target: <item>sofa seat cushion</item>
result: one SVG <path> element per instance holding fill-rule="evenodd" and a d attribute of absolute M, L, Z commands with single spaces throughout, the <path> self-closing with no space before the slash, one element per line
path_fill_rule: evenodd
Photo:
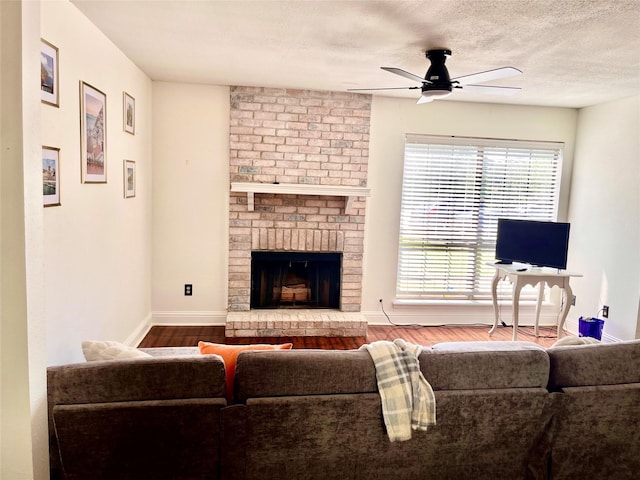
<path fill-rule="evenodd" d="M 171 357 L 194 356 L 199 356 L 200 354 L 198 347 L 194 346 L 195 347 L 160 347 L 140 348 L 138 349 L 148 354 L 153 357 Z"/>
<path fill-rule="evenodd" d="M 544 348 L 532 342 L 524 341 L 473 341 L 467 342 L 460 341 L 456 342 L 443 342 L 435 344 L 431 348 L 432 350 L 452 352 L 478 352 L 482 351 L 495 352 L 533 350 L 544 351 Z"/>

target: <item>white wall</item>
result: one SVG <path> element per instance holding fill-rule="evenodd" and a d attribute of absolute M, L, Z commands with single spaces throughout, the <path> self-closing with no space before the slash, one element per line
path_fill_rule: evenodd
<path fill-rule="evenodd" d="M 368 186 L 372 189 L 368 204 L 365 237 L 365 265 L 362 309 L 370 322 L 385 322 L 378 300 L 383 298 L 385 309 L 393 320 L 401 323 L 418 322 L 427 324 L 493 322 L 493 311 L 491 305 L 478 303 L 455 306 L 435 302 L 423 307 L 394 307 L 398 247 L 399 219 L 405 134 L 414 133 L 565 142 L 559 217 L 566 218 L 577 114 L 573 109 L 514 106 L 437 101 L 426 105 L 416 105 L 414 100 L 402 100 L 375 96 L 372 108 Z M 531 323 L 534 309 L 524 307 L 521 311 L 521 324 Z M 555 313 L 551 312 L 550 320 L 555 321 Z M 503 315 L 511 315 L 506 309 Z"/>
<path fill-rule="evenodd" d="M 0 93 L 0 176 L 1 180 L 0 195 L 0 396 L 0 478 L 9 480 L 47 477 L 46 386 L 44 352 L 42 282 L 42 184 L 40 152 L 40 101 L 38 91 L 32 88 L 39 73 L 39 29 L 40 11 L 39 4 L 34 2 L 1 2 L 0 7 Z"/>
<path fill-rule="evenodd" d="M 603 317 L 598 312 L 605 303 L 611 308 L 609 318 L 605 320 L 604 335 L 623 340 L 639 338 L 640 334 L 640 160 L 640 95 L 583 109 L 579 114 L 570 206 L 571 236 L 571 257 L 575 265 L 586 277 L 573 291 L 577 296 L 576 315 Z"/>
<path fill-rule="evenodd" d="M 155 82 L 153 88 L 154 129 L 153 134 L 154 161 L 153 184 L 153 292 L 152 299 L 153 319 L 154 323 L 193 323 L 224 324 L 226 319 L 227 293 L 229 157 L 229 87 L 223 87 Z M 193 284 L 193 296 L 184 296 L 184 284 Z"/>
<path fill-rule="evenodd" d="M 151 145 L 152 119 L 150 79 L 117 48 L 73 5 L 66 1 L 42 2 L 41 36 L 59 48 L 60 86 L 60 109 L 42 103 L 42 144 L 60 148 L 60 184 L 61 206 L 44 208 L 45 260 L 45 296 L 47 335 L 47 358 L 50 365 L 82 361 L 81 342 L 88 339 L 127 341 L 142 329 L 150 319 L 151 277 L 151 206 L 152 152 Z M 107 184 L 81 184 L 80 137 L 80 101 L 79 84 L 81 80 L 106 93 Z M 123 132 L 123 90 L 136 99 L 135 136 Z M 125 199 L 123 193 L 123 163 L 125 159 L 136 161 L 136 197 Z"/>

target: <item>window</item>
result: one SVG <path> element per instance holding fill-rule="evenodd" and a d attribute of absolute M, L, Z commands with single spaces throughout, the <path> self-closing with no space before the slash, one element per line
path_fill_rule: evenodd
<path fill-rule="evenodd" d="M 489 299 L 494 269 L 486 264 L 495 261 L 495 243 L 498 218 L 514 218 L 555 221 L 557 216 L 563 143 L 559 143 L 413 135 L 406 136 L 401 208 L 397 292 L 398 299 Z"/>

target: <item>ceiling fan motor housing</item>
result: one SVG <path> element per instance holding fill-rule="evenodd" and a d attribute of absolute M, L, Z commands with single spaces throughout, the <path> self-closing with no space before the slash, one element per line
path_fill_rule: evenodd
<path fill-rule="evenodd" d="M 433 97 L 443 97 L 449 95 L 452 90 L 451 82 L 448 70 L 445 64 L 446 58 L 451 55 L 451 51 L 444 49 L 439 49 L 435 50 L 430 50 L 426 52 L 426 57 L 430 60 L 431 64 L 424 79 L 431 83 L 423 83 L 422 88 L 422 96 Z"/>

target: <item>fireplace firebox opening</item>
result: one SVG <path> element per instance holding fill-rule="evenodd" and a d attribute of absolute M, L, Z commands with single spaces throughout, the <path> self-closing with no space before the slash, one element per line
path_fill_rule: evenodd
<path fill-rule="evenodd" d="M 251 294 L 250 305 L 251 309 L 281 308 L 329 308 L 336 309 L 340 307 L 340 286 L 342 253 L 294 252 L 277 252 L 253 251 L 251 255 Z"/>

